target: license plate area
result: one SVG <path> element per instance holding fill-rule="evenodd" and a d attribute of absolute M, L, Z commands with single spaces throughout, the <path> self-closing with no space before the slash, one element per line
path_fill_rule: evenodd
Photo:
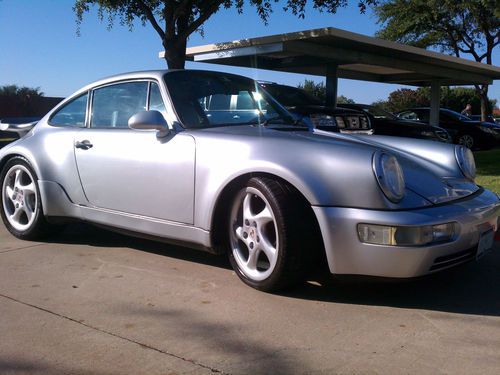
<path fill-rule="evenodd" d="M 480 237 L 477 250 L 476 259 L 478 259 L 482 257 L 485 253 L 491 250 L 492 250 L 494 241 L 494 233 L 493 229 L 491 229 L 487 231 L 482 233 Z"/>

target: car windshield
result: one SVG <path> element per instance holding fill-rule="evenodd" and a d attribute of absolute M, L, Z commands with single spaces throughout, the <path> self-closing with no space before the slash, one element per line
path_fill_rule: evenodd
<path fill-rule="evenodd" d="M 305 91 L 298 88 L 291 87 L 287 86 L 277 85 L 271 85 L 263 84 L 264 88 L 276 99 L 282 104 L 288 107 L 291 107 L 303 105 L 322 105 L 323 103 L 318 99 L 309 94 Z"/>
<path fill-rule="evenodd" d="M 445 114 L 456 119 L 460 121 L 470 121 L 471 119 L 470 117 L 466 116 L 454 111 L 447 109 L 442 109 L 441 111 Z"/>
<path fill-rule="evenodd" d="M 362 108 L 363 110 L 373 116 L 374 118 L 379 119 L 386 119 L 397 120 L 398 118 L 392 114 L 386 111 L 376 107 L 371 106 L 367 106 Z"/>
<path fill-rule="evenodd" d="M 278 103 L 253 80 L 233 75 L 223 73 L 185 70 L 166 73 L 164 78 L 177 114 L 185 128 L 205 128 L 221 126 L 229 126 L 249 124 L 293 124 L 293 119 L 289 112 Z"/>

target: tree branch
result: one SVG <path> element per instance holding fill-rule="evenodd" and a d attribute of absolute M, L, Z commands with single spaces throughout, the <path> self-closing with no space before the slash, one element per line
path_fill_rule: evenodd
<path fill-rule="evenodd" d="M 158 23 L 153 13 L 149 7 L 145 4 L 143 0 L 137 0 L 137 3 L 139 7 L 144 13 L 146 17 L 153 27 L 157 33 L 158 33 L 162 40 L 164 40 L 165 36 L 165 34 L 163 30 L 159 24 Z"/>
<path fill-rule="evenodd" d="M 195 20 L 184 30 L 178 31 L 177 38 L 182 39 L 186 38 L 195 31 L 213 14 L 218 10 L 223 1 L 224 0 L 214 0 L 216 1 L 211 1 L 209 5 L 205 8 L 203 13 L 200 8 L 200 16 Z"/>

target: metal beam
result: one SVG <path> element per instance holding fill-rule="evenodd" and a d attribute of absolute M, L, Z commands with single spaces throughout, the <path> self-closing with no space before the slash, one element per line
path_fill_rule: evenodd
<path fill-rule="evenodd" d="M 337 92 L 338 88 L 337 65 L 328 65 L 326 75 L 326 100 L 325 105 L 335 108 L 337 104 Z"/>
<path fill-rule="evenodd" d="M 491 78 L 473 73 L 463 71 L 432 64 L 418 62 L 414 60 L 401 59 L 394 56 L 382 56 L 379 54 L 364 51 L 345 48 L 332 47 L 327 45 L 307 43 L 298 41 L 284 42 L 284 51 L 299 54 L 306 54 L 341 62 L 349 61 L 350 64 L 361 64 L 374 65 L 392 68 L 410 72 L 422 72 L 436 77 L 455 79 L 459 76 L 461 80 L 479 83 L 492 84 Z"/>
<path fill-rule="evenodd" d="M 439 126 L 440 97 L 441 85 L 440 81 L 434 79 L 431 83 L 431 98 L 430 109 L 429 124 L 435 126 Z"/>
<path fill-rule="evenodd" d="M 259 46 L 239 47 L 235 44 L 232 48 L 224 49 L 219 51 L 201 54 L 195 54 L 193 60 L 196 62 L 209 62 L 208 60 L 231 58 L 245 56 L 255 56 L 272 53 L 283 52 L 283 43 L 275 43 L 271 44 Z M 222 46 L 226 45 L 230 46 L 230 44 L 225 43 L 220 45 Z"/>

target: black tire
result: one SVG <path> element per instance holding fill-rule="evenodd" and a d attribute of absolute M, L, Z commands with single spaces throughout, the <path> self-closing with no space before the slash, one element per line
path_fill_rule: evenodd
<path fill-rule="evenodd" d="M 458 135 L 456 144 L 462 145 L 472 150 L 473 149 L 475 149 L 477 145 L 476 142 L 475 138 L 472 135 L 464 133 L 465 134 L 462 134 Z"/>
<path fill-rule="evenodd" d="M 307 217 L 308 212 L 304 203 L 292 188 L 283 182 L 263 177 L 253 177 L 234 195 L 233 202 L 229 208 L 229 218 L 227 227 L 229 248 L 229 260 L 236 273 L 244 283 L 258 290 L 271 292 L 280 290 L 302 281 L 309 268 L 309 264 L 306 260 L 306 248 L 312 244 L 306 244 L 307 240 L 315 231 L 305 231 L 305 225 L 310 226 L 311 222 Z M 262 218 L 268 218 L 266 208 L 270 210 L 273 221 L 266 224 L 261 224 Z M 246 196 L 248 199 L 248 206 L 253 216 L 243 214 Z M 275 246 L 275 256 L 268 257 L 264 248 L 269 249 Z M 246 216 L 260 218 L 258 223 L 248 221 L 245 226 L 245 220 Z M 249 266 L 251 258 L 255 260 L 255 270 Z M 252 249 L 254 255 L 250 256 Z M 312 254 L 308 259 L 313 259 Z"/>
<path fill-rule="evenodd" d="M 16 237 L 25 240 L 35 240 L 40 239 L 47 235 L 50 227 L 43 214 L 42 204 L 36 175 L 33 169 L 25 158 L 17 156 L 10 159 L 3 168 L 0 175 L 0 185 L 1 189 L 0 200 L 0 211 L 2 219 L 8 231 Z M 16 219 L 12 217 L 16 211 L 20 212 Z M 16 178 L 19 171 L 19 178 Z M 8 196 L 11 191 L 11 197 Z M 27 216 L 29 212 L 31 216 Z"/>

